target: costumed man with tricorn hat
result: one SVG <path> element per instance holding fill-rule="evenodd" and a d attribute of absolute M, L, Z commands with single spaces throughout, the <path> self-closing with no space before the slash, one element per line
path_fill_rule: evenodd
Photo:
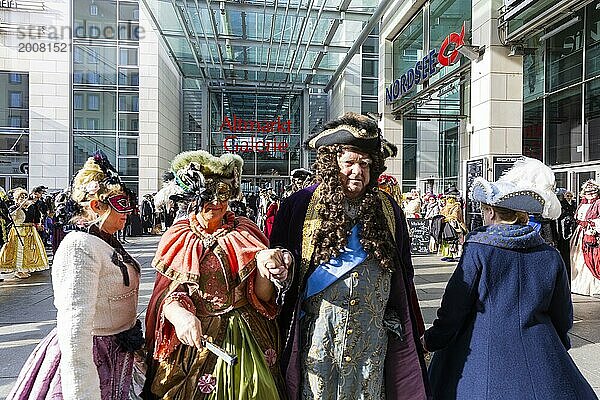
<path fill-rule="evenodd" d="M 215 399 L 253 399 L 276 400 L 283 397 L 283 385 L 279 368 L 279 338 L 275 318 L 279 310 L 277 301 L 286 284 L 287 270 L 293 261 L 290 253 L 282 249 L 267 250 L 267 239 L 253 222 L 244 217 L 236 217 L 228 208 L 228 201 L 240 197 L 240 178 L 243 162 L 240 156 L 229 154 L 215 157 L 204 151 L 193 151 L 179 154 L 173 161 L 171 166 L 180 189 L 174 200 L 188 203 L 188 217 L 178 220 L 163 235 L 152 264 L 158 272 L 146 319 L 147 346 L 152 356 L 145 389 L 146 397 L 170 400 Z"/>
<path fill-rule="evenodd" d="M 270 239 L 272 248 L 281 247 L 291 250 L 295 260 L 296 269 L 280 315 L 280 324 L 284 345 L 281 363 L 288 395 L 292 400 L 303 399 L 353 398 L 426 399 L 430 397 L 422 349 L 419 339 L 423 326 L 413 281 L 414 273 L 409 251 L 410 245 L 404 215 L 396 202 L 387 194 L 377 189 L 377 179 L 385 169 L 385 158 L 396 155 L 396 147 L 383 139 L 376 121 L 354 113 L 348 113 L 323 125 L 322 130 L 308 140 L 308 146 L 318 152 L 315 168 L 318 183 L 294 194 L 284 200 L 276 217 Z"/>

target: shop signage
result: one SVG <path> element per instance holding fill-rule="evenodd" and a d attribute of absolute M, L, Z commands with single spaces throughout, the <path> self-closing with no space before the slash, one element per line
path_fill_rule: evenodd
<path fill-rule="evenodd" d="M 233 118 L 225 116 L 220 128 L 221 131 L 228 130 L 232 132 L 247 132 L 270 133 L 291 133 L 291 120 L 282 120 L 279 115 L 276 120 L 263 121 L 247 120 L 237 117 L 234 113 Z"/>
<path fill-rule="evenodd" d="M 386 104 L 391 104 L 402 97 L 417 85 L 423 83 L 436 74 L 443 68 L 455 64 L 460 58 L 460 54 L 457 49 L 464 44 L 465 24 L 463 23 L 460 33 L 453 32 L 444 39 L 439 49 L 432 49 L 423 59 L 416 62 L 414 66 L 410 68 L 399 78 L 394 81 L 386 90 Z"/>
<path fill-rule="evenodd" d="M 17 2 L 14 0 L 0 0 L 0 9 L 17 9 Z"/>
<path fill-rule="evenodd" d="M 221 132 L 243 133 L 243 135 L 232 134 L 224 137 L 223 144 L 223 149 L 227 152 L 241 153 L 254 152 L 258 153 L 281 152 L 287 152 L 290 144 L 284 140 L 283 141 L 281 136 L 277 137 L 273 134 L 291 134 L 291 120 L 283 120 L 279 115 L 276 119 L 267 121 L 247 120 L 237 117 L 234 113 L 233 118 L 224 117 L 220 128 Z M 269 137 L 260 137 L 259 134 L 268 135 Z"/>
<path fill-rule="evenodd" d="M 492 161 L 493 167 L 493 180 L 495 181 L 499 179 L 503 174 L 511 168 L 518 159 L 522 158 L 521 154 L 514 156 L 494 156 Z"/>

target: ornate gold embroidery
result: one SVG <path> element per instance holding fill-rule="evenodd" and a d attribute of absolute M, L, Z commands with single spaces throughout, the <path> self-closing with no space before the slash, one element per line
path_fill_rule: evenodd
<path fill-rule="evenodd" d="M 391 202 L 389 198 L 382 192 L 378 191 L 378 195 L 381 201 L 382 205 L 383 212 L 387 222 L 393 238 L 395 239 L 395 228 L 396 230 L 395 221 L 395 216 L 393 207 Z"/>
<path fill-rule="evenodd" d="M 299 279 L 303 282 L 304 277 L 309 267 L 315 247 L 313 241 L 314 234 L 320 227 L 321 221 L 318 215 L 319 201 L 321 194 L 321 186 L 318 186 L 310 200 L 303 227 L 302 252 L 302 256 Z"/>

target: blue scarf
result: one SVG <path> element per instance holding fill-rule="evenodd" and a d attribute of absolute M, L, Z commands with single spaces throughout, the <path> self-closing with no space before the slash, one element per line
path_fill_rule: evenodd
<path fill-rule="evenodd" d="M 545 242 L 539 234 L 532 226 L 526 225 L 497 224 L 480 227 L 468 234 L 464 243 L 479 243 L 507 249 L 527 249 L 539 246 Z"/>

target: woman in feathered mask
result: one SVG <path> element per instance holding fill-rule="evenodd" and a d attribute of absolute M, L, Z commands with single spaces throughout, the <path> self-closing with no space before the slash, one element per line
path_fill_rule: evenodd
<path fill-rule="evenodd" d="M 180 192 L 174 199 L 188 204 L 188 217 L 177 221 L 163 236 L 153 262 L 158 274 L 146 317 L 147 345 L 151 352 L 151 366 L 147 376 L 146 397 L 168 400 L 215 399 L 279 399 L 282 383 L 279 367 L 279 344 L 277 327 L 274 320 L 278 312 L 277 295 L 285 284 L 292 255 L 282 250 L 267 250 L 267 239 L 253 222 L 228 211 L 228 201 L 240 197 L 240 177 L 243 162 L 240 156 L 229 154 L 215 157 L 204 151 L 193 151 L 180 154 L 171 163 Z M 238 363 L 231 365 L 230 355 L 237 356 Z M 230 354 L 219 354 L 213 345 Z"/>
<path fill-rule="evenodd" d="M 123 248 L 113 235 L 124 226 L 127 216 L 132 210 L 130 199 L 131 192 L 125 187 L 103 153 L 99 152 L 88 160 L 72 181 L 71 203 L 75 212 L 72 220 L 79 230 L 69 233 L 62 241 L 54 257 L 52 272 L 55 304 L 57 311 L 57 326 L 38 346 L 24 366 L 8 399 L 127 400 L 132 389 L 132 371 L 135 351 L 143 346 L 141 323 L 136 320 L 140 266 Z"/>

